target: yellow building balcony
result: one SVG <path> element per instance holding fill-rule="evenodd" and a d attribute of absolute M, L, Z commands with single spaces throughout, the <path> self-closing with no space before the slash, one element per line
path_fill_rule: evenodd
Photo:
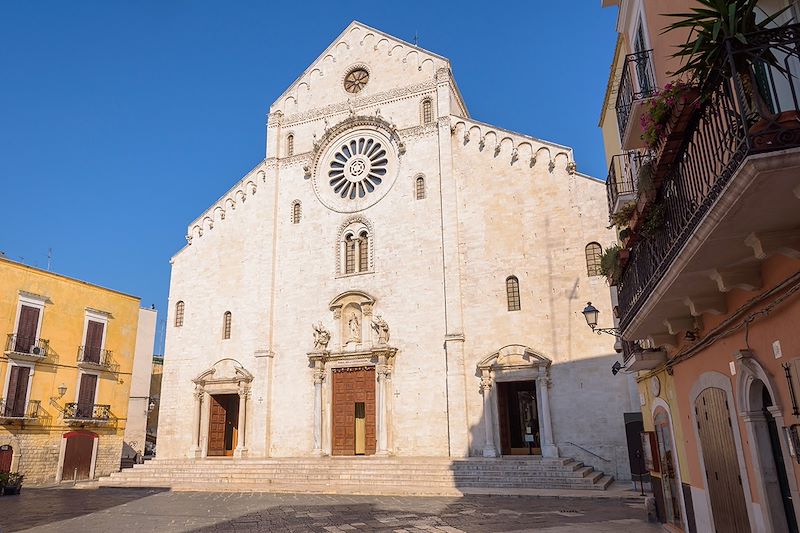
<path fill-rule="evenodd" d="M 114 372 L 118 369 L 118 365 L 113 361 L 113 352 L 110 350 L 102 350 L 96 347 L 88 346 L 79 346 L 77 358 L 77 366 L 81 368 L 86 368 L 90 369 L 103 370 Z"/>
<path fill-rule="evenodd" d="M 22 336 L 12 333 L 7 336 L 6 348 L 4 353 L 8 358 L 12 359 L 28 361 L 37 361 L 44 360 L 50 351 L 48 340 L 34 337 Z"/>
<path fill-rule="evenodd" d="M 69 425 L 95 425 L 99 426 L 112 424 L 113 420 L 110 410 L 110 405 L 102 404 L 94 404 L 73 402 L 71 403 L 66 403 L 63 413 L 64 421 Z"/>
<path fill-rule="evenodd" d="M 28 423 L 38 421 L 40 414 L 40 401 L 36 400 L 32 400 L 27 402 L 8 402 L 7 400 L 0 398 L 0 424 L 7 425 L 17 423 Z"/>

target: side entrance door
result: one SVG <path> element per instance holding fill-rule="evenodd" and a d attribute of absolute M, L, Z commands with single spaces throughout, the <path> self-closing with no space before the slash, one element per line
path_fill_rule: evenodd
<path fill-rule="evenodd" d="M 9 445 L 0 446 L 0 473 L 9 473 L 11 470 L 11 464 L 13 456 L 13 448 Z"/>
<path fill-rule="evenodd" d="M 90 474 L 94 442 L 97 435 L 90 432 L 81 432 L 77 431 L 68 433 L 64 436 L 66 440 L 62 473 L 62 480 L 85 480 L 90 479 Z"/>
<path fill-rule="evenodd" d="M 707 486 L 711 503 L 713 519 L 717 533 L 750 533 L 750 528 L 732 427 L 732 422 L 726 392 L 722 389 L 710 387 L 702 391 L 695 401 L 695 409 L 703 458 L 705 463 Z"/>

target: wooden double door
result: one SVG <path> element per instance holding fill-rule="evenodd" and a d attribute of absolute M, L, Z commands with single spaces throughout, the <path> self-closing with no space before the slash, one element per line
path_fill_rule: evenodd
<path fill-rule="evenodd" d="M 238 440 L 238 414 L 239 398 L 238 394 L 210 395 L 209 432 L 207 456 L 232 456 Z"/>
<path fill-rule="evenodd" d="M 376 450 L 376 413 L 375 390 L 375 368 L 370 366 L 353 368 L 337 368 L 332 370 L 332 455 L 373 455 Z"/>
<path fill-rule="evenodd" d="M 98 437 L 95 433 L 82 431 L 74 431 L 64 435 L 65 440 L 66 439 L 62 469 L 62 480 L 86 480 L 91 478 L 91 465 L 95 441 Z"/>

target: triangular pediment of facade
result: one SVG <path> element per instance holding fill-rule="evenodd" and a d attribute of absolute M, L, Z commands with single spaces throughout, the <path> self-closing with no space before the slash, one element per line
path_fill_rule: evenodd
<path fill-rule="evenodd" d="M 445 69 L 450 79 L 450 64 L 448 59 L 375 29 L 354 20 L 347 27 L 275 101 L 270 108 L 270 114 L 280 112 L 285 116 L 333 105 L 350 100 L 359 105 L 372 99 L 387 97 L 394 91 L 411 86 L 435 85 L 438 71 Z M 354 95 L 343 89 L 344 77 L 355 68 L 364 68 L 369 74 L 369 80 L 363 90 Z"/>
<path fill-rule="evenodd" d="M 524 345 L 512 344 L 504 347 L 490 354 L 480 361 L 477 365 L 478 369 L 505 368 L 530 367 L 548 367 L 552 362 L 550 359 L 538 352 Z"/>

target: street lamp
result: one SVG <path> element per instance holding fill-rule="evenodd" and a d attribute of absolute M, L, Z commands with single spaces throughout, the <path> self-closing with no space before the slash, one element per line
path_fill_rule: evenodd
<path fill-rule="evenodd" d="M 67 388 L 66 386 L 63 382 L 58 388 L 59 398 L 63 397 L 66 394 Z"/>
<path fill-rule="evenodd" d="M 591 302 L 587 302 L 587 306 L 582 311 L 587 323 L 592 330 L 594 332 L 598 334 L 604 333 L 609 334 L 618 338 L 621 338 L 620 331 L 616 328 L 598 328 L 597 325 L 599 313 L 599 310 L 592 305 Z"/>

